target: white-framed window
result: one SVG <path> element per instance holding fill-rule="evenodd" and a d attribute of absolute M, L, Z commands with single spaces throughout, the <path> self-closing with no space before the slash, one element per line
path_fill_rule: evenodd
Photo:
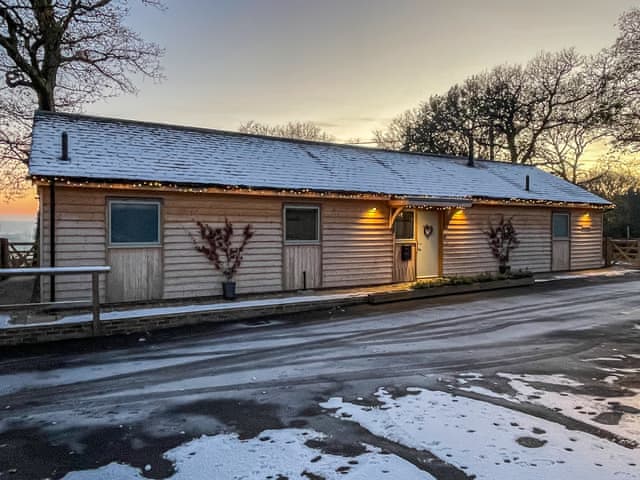
<path fill-rule="evenodd" d="M 394 232 L 396 240 L 413 240 L 415 237 L 414 231 L 415 232 L 414 224 L 415 218 L 415 212 L 411 210 L 403 210 L 396 218 L 394 222 Z"/>
<path fill-rule="evenodd" d="M 161 202 L 157 200 L 145 200 L 113 199 L 108 201 L 108 238 L 110 246 L 156 246 L 161 244 L 160 231 L 160 218 Z"/>
<path fill-rule="evenodd" d="M 552 213 L 552 238 L 557 239 L 568 239 L 570 236 L 570 230 L 569 213 Z"/>
<path fill-rule="evenodd" d="M 284 238 L 285 242 L 290 244 L 315 243 L 320 243 L 320 211 L 318 206 L 308 206 L 288 205 L 284 207 Z"/>

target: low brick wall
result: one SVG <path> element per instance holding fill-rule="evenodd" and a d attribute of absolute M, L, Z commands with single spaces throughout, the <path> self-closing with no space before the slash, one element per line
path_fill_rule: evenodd
<path fill-rule="evenodd" d="M 533 278 L 497 281 L 467 285 L 447 286 L 410 290 L 384 292 L 340 299 L 302 302 L 293 304 L 249 307 L 224 310 L 201 311 L 196 313 L 160 314 L 152 316 L 103 320 L 100 324 L 100 331 L 94 332 L 91 322 L 31 325 L 0 329 L 0 346 L 12 346 L 83 338 L 98 336 L 124 335 L 205 323 L 215 323 L 244 320 L 279 315 L 315 311 L 365 303 L 376 304 L 440 296 L 468 293 L 530 285 L 534 283 Z"/>
<path fill-rule="evenodd" d="M 96 335 L 107 336 L 138 333 L 184 326 L 207 323 L 215 323 L 244 320 L 286 314 L 314 311 L 358 304 L 367 303 L 367 296 L 361 296 L 337 300 L 312 301 L 295 304 L 288 304 L 232 309 L 224 311 L 218 311 L 159 315 L 136 318 L 125 318 L 114 320 L 103 320 L 100 325 L 100 332 L 93 333 L 92 322 L 51 324 L 41 325 L 33 324 L 12 328 L 0 329 L 0 346 L 11 346 L 91 337 Z"/>
<path fill-rule="evenodd" d="M 535 282 L 533 277 L 528 277 L 517 279 L 500 280 L 464 285 L 449 285 L 427 288 L 419 288 L 410 290 L 393 292 L 385 292 L 374 294 L 368 296 L 368 302 L 372 304 L 377 304 L 408 300 L 434 297 L 477 292 L 533 285 Z"/>

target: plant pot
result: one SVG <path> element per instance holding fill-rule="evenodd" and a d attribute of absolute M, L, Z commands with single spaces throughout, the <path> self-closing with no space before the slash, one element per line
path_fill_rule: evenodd
<path fill-rule="evenodd" d="M 236 283 L 233 281 L 228 281 L 226 282 L 222 282 L 223 294 L 223 298 L 228 300 L 232 300 L 236 298 Z"/>
<path fill-rule="evenodd" d="M 500 265 L 499 266 L 499 273 L 502 274 L 506 274 L 510 273 L 510 266 L 502 264 Z"/>

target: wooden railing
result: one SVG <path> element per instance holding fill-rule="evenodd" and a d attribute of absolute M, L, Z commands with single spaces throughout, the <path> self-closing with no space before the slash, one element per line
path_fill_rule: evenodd
<path fill-rule="evenodd" d="M 35 243 L 31 242 L 11 242 L 5 238 L 0 238 L 0 268 L 31 268 L 37 266 L 37 248 Z"/>
<path fill-rule="evenodd" d="M 6 278 L 16 276 L 34 276 L 38 277 L 42 275 L 52 276 L 63 275 L 75 275 L 86 274 L 90 275 L 91 280 L 91 299 L 87 302 L 86 300 L 74 301 L 64 301 L 6 305 L 0 305 L 0 311 L 9 311 L 24 308 L 59 306 L 75 306 L 90 303 L 92 312 L 92 322 L 94 334 L 99 334 L 100 330 L 100 310 L 99 275 L 110 273 L 111 266 L 87 266 L 85 267 L 56 267 L 34 268 L 0 268 L 0 278 Z"/>
<path fill-rule="evenodd" d="M 620 264 L 625 264 L 637 267 L 640 267 L 640 239 L 621 239 L 605 238 L 605 248 L 607 264 L 611 265 Z"/>
<path fill-rule="evenodd" d="M 9 250 L 9 268 L 30 268 L 36 266 L 36 244 L 27 242 L 11 242 L 8 244 Z"/>

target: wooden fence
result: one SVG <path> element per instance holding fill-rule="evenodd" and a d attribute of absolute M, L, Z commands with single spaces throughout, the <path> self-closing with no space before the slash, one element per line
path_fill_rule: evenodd
<path fill-rule="evenodd" d="M 636 267 L 640 267 L 640 239 L 620 239 L 606 238 L 605 243 L 606 261 L 607 265 L 624 264 Z"/>
<path fill-rule="evenodd" d="M 11 242 L 4 238 L 0 238 L 0 268 L 31 268 L 37 266 L 37 251 L 36 244 L 32 242 Z"/>

